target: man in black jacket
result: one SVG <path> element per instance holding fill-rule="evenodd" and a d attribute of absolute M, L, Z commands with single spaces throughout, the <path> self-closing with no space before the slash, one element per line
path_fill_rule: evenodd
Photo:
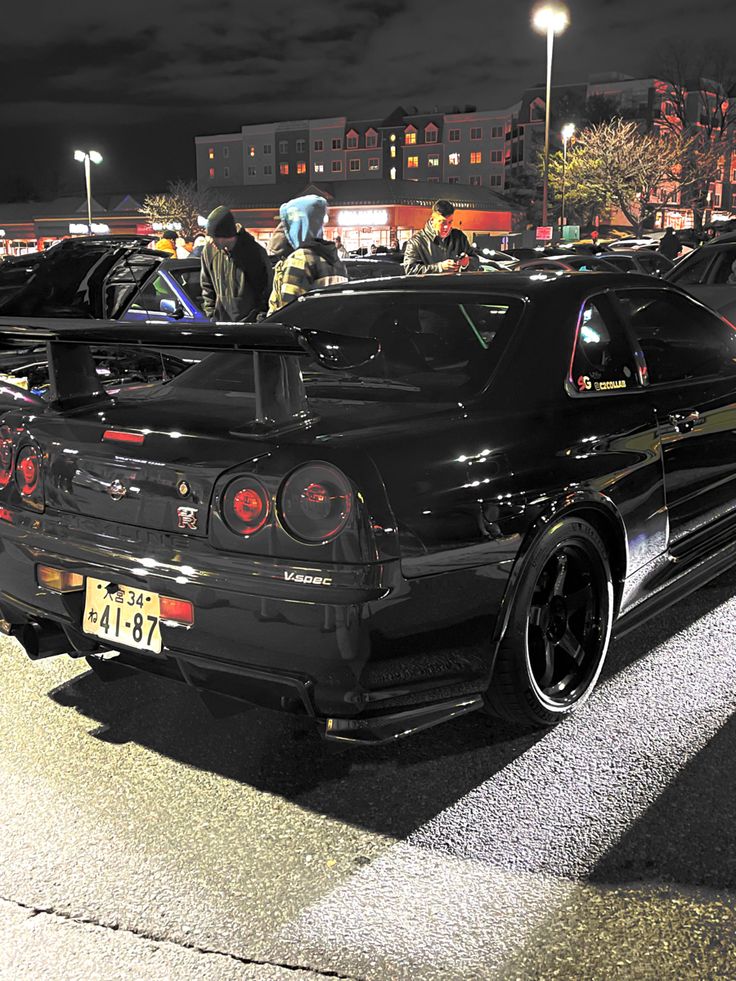
<path fill-rule="evenodd" d="M 423 230 L 415 234 L 406 245 L 403 263 L 406 275 L 429 273 L 456 273 L 463 269 L 477 270 L 480 266 L 479 259 L 464 233 L 458 229 L 453 229 L 454 207 L 451 202 L 442 199 L 435 202 L 432 213 Z"/>
<path fill-rule="evenodd" d="M 211 239 L 202 250 L 200 278 L 203 308 L 207 316 L 217 321 L 236 322 L 255 321 L 259 312 L 266 311 L 271 288 L 272 270 L 266 252 L 246 230 L 236 224 L 232 214 L 225 206 L 219 206 L 210 213 L 207 220 L 207 234 Z"/>

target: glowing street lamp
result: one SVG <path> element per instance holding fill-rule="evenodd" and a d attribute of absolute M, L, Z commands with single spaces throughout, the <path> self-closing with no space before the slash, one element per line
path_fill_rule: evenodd
<path fill-rule="evenodd" d="M 566 223 L 565 214 L 566 171 L 567 159 L 567 145 L 575 131 L 575 124 L 569 123 L 562 127 L 561 133 L 563 144 L 563 155 L 561 209 L 561 216 L 560 223 L 563 230 Z M 564 231 L 561 231 L 561 235 L 564 235 Z"/>
<path fill-rule="evenodd" d="M 79 150 L 74 150 L 74 160 L 84 163 L 86 189 L 87 197 L 88 229 L 91 235 L 92 231 L 91 189 L 91 180 L 90 161 L 99 165 L 102 161 L 102 155 L 96 150 L 85 151 Z"/>
<path fill-rule="evenodd" d="M 567 7 L 562 3 L 552 0 L 537 5 L 532 12 L 532 24 L 535 30 L 547 36 L 547 65 L 546 88 L 545 127 L 544 169 L 542 218 L 542 225 L 547 225 L 548 201 L 549 140 L 552 63 L 553 55 L 554 36 L 563 32 L 569 23 L 569 13 Z"/>

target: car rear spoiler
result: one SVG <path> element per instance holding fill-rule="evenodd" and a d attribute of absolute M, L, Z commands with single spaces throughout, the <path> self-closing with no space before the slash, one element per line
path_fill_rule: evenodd
<path fill-rule="evenodd" d="M 71 411 L 113 400 L 100 383 L 91 349 L 97 345 L 202 351 L 206 353 L 228 351 L 253 354 L 256 409 L 254 432 L 301 425 L 312 419 L 297 358 L 308 356 L 331 368 L 342 369 L 360 364 L 373 358 L 381 348 L 374 338 L 350 337 L 323 331 L 305 330 L 289 324 L 266 321 L 255 323 L 197 323 L 189 325 L 150 323 L 128 323 L 50 318 L 22 318 L 0 317 L 0 347 L 26 347 L 44 343 L 47 347 L 51 396 L 49 406 L 60 411 Z"/>

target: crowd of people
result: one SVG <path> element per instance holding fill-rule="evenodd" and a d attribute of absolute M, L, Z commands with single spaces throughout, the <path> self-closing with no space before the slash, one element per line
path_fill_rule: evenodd
<path fill-rule="evenodd" d="M 305 195 L 286 202 L 280 208 L 279 221 L 265 250 L 245 228 L 236 223 L 233 213 L 226 206 L 217 206 L 206 219 L 206 235 L 198 236 L 191 245 L 173 231 L 165 230 L 153 247 L 174 258 L 201 256 L 200 278 L 204 313 L 214 321 L 251 322 L 272 314 L 313 288 L 346 282 L 348 277 L 344 261 L 349 255 L 339 236 L 333 241 L 325 240 L 323 233 L 327 207 L 326 199 L 317 195 Z M 442 273 L 455 274 L 464 269 L 479 269 L 479 258 L 464 233 L 453 226 L 454 206 L 447 200 L 437 200 L 425 227 L 401 247 L 397 239 L 392 242 L 391 252 L 402 259 L 406 274 Z M 380 247 L 375 245 L 372 255 L 380 255 Z"/>

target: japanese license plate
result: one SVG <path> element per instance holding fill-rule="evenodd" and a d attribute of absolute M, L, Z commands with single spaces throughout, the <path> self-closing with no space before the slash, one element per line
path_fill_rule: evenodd
<path fill-rule="evenodd" d="M 87 577 L 83 628 L 84 632 L 109 642 L 155 653 L 161 653 L 162 643 L 160 628 L 160 599 L 158 594 L 123 585 L 117 585 L 108 581 Z"/>

